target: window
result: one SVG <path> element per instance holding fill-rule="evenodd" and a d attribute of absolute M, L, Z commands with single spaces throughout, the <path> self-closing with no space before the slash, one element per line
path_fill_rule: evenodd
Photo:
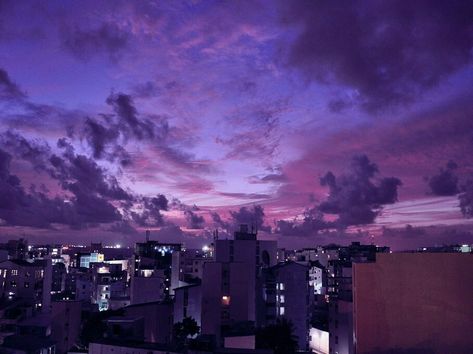
<path fill-rule="evenodd" d="M 221 302 L 223 306 L 229 306 L 230 304 L 230 296 L 224 295 L 223 297 L 222 295 L 222 300 Z"/>
<path fill-rule="evenodd" d="M 285 314 L 285 308 L 284 307 L 280 307 L 279 310 L 279 315 L 282 316 Z"/>
<path fill-rule="evenodd" d="M 280 295 L 279 297 L 279 301 L 280 303 L 284 303 L 285 301 L 285 296 L 284 295 Z"/>
<path fill-rule="evenodd" d="M 17 276 L 18 274 L 18 270 L 14 269 L 12 270 L 11 271 L 11 275 L 13 276 Z"/>

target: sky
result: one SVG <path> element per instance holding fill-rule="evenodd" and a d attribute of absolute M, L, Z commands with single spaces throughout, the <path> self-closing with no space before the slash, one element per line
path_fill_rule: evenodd
<path fill-rule="evenodd" d="M 253 224 L 263 238 L 276 239 L 285 247 L 307 247 L 322 243 L 360 241 L 385 243 L 396 249 L 446 243 L 473 243 L 470 218 L 473 213 L 473 21 L 473 4 L 469 1 L 322 1 L 19 1 L 0 0 L 0 237 L 23 235 L 41 241 L 85 242 L 101 240 L 105 243 L 134 242 L 149 228 L 157 239 L 179 241 L 196 247 L 211 240 L 214 229 L 228 235 L 241 223 Z"/>

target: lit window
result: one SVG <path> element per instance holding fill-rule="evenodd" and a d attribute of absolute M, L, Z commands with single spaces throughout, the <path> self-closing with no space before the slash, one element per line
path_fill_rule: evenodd
<path fill-rule="evenodd" d="M 284 303 L 285 301 L 285 296 L 284 295 L 280 295 L 279 297 L 279 301 L 280 303 Z"/>
<path fill-rule="evenodd" d="M 281 315 L 281 316 L 285 314 L 285 308 L 284 307 L 280 307 L 279 310 L 279 315 Z"/>
<path fill-rule="evenodd" d="M 11 275 L 13 276 L 17 276 L 18 274 L 18 270 L 14 269 L 12 270 L 11 271 Z"/>
<path fill-rule="evenodd" d="M 284 290 L 284 283 L 278 283 L 278 287 L 276 287 L 280 290 Z"/>
<path fill-rule="evenodd" d="M 224 295 L 223 297 L 222 295 L 222 305 L 227 306 L 231 305 L 230 304 L 230 296 L 228 296 Z"/>

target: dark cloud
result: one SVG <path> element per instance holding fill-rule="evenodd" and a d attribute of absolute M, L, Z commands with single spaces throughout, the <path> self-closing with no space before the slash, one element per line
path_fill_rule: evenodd
<path fill-rule="evenodd" d="M 356 101 L 369 111 L 374 111 L 398 104 L 413 101 L 424 91 L 435 86 L 447 76 L 471 63 L 471 50 L 473 46 L 473 33 L 471 29 L 471 18 L 473 18 L 473 3 L 469 1 L 408 1 L 398 0 L 386 2 L 371 0 L 363 2 L 303 1 L 282 2 L 281 17 L 284 23 L 299 30 L 297 37 L 291 44 L 288 56 L 288 63 L 302 72 L 306 78 L 323 83 L 336 83 L 352 89 L 356 97 Z M 332 108 L 339 109 L 346 103 L 332 104 Z"/>
<path fill-rule="evenodd" d="M 269 194 L 259 193 L 243 193 L 233 192 L 235 193 L 227 192 L 219 192 L 220 195 L 234 198 L 247 199 L 251 200 L 258 199 L 267 199 L 271 197 Z"/>
<path fill-rule="evenodd" d="M 27 161 L 40 172 L 44 172 L 59 184 L 64 195 L 53 198 L 32 188 L 28 194 L 21 185 L 18 177 L 10 174 L 9 169 L 12 155 L 4 150 L 1 156 L 2 186 L 1 190 L 5 196 L 1 208 L 5 209 L 0 216 L 8 225 L 25 225 L 45 228 L 50 227 L 54 224 L 64 224 L 76 229 L 113 223 L 111 227 L 114 231 L 131 232 L 131 221 L 141 226 L 160 226 L 164 224 L 162 211 L 168 210 L 168 201 L 164 195 L 149 197 L 138 196 L 121 187 L 117 179 L 100 166 L 91 158 L 80 154 L 76 154 L 72 145 L 66 138 L 59 139 L 57 145 L 58 151 L 53 152 L 47 144 L 31 141 L 16 133 L 10 131 L 1 135 L 0 141 L 4 147 L 21 160 Z M 38 217 L 25 216 L 35 212 Z"/>
<path fill-rule="evenodd" d="M 108 97 L 106 101 L 112 107 L 119 118 L 119 126 L 126 136 L 132 135 L 134 137 L 139 140 L 149 140 L 155 138 L 155 127 L 154 123 L 147 119 L 139 119 L 137 111 L 135 107 L 131 96 L 121 93 L 113 94 Z"/>
<path fill-rule="evenodd" d="M 275 232 L 280 234 L 284 236 L 311 236 L 316 234 L 320 231 L 327 229 L 333 226 L 331 223 L 325 221 L 323 217 L 323 213 L 315 207 L 313 208 L 307 209 L 304 211 L 302 220 L 281 220 L 277 221 L 276 230 Z"/>
<path fill-rule="evenodd" d="M 249 183 L 255 184 L 276 183 L 282 183 L 287 182 L 287 176 L 281 173 L 272 173 L 262 177 L 256 176 L 251 176 L 249 179 Z"/>
<path fill-rule="evenodd" d="M 140 226 L 145 227 L 158 227 L 164 225 L 164 218 L 161 212 L 168 210 L 168 199 L 163 195 L 161 194 L 154 197 L 142 197 L 140 201 L 140 211 L 132 211 L 131 216 L 134 222 Z"/>
<path fill-rule="evenodd" d="M 446 168 L 441 168 L 437 174 L 429 178 L 428 179 L 428 184 L 432 194 L 439 196 L 448 196 L 455 195 L 459 192 L 458 183 L 458 178 L 455 173 L 455 171 L 458 167 L 456 163 L 452 161 L 447 163 Z"/>
<path fill-rule="evenodd" d="M 87 61 L 97 55 L 103 54 L 107 55 L 113 61 L 118 60 L 125 49 L 127 49 L 130 43 L 130 37 L 128 33 L 120 29 L 116 24 L 110 23 L 104 23 L 95 29 L 82 29 L 78 27 L 70 27 L 64 28 L 62 32 L 63 40 L 63 47 L 69 52 L 77 58 L 83 61 Z"/>
<path fill-rule="evenodd" d="M 401 183 L 400 179 L 393 177 L 375 179 L 379 171 L 377 165 L 371 162 L 366 155 L 360 155 L 353 158 L 350 172 L 337 177 L 331 171 L 320 179 L 320 185 L 329 187 L 329 194 L 326 200 L 319 204 L 319 210 L 325 214 L 333 214 L 338 216 L 336 223 L 341 227 L 346 227 L 351 225 L 355 225 L 372 223 L 381 210 L 383 205 L 394 203 L 397 199 L 397 190 Z"/>
<path fill-rule="evenodd" d="M 203 216 L 197 214 L 190 209 L 188 209 L 184 211 L 185 218 L 186 216 L 187 226 L 191 229 L 200 229 L 204 228 L 205 220 Z"/>
<path fill-rule="evenodd" d="M 20 90 L 17 84 L 12 81 L 8 74 L 4 69 L 0 68 L 0 100 L 10 101 L 19 100 L 26 98 L 26 94 Z"/>
<path fill-rule="evenodd" d="M 11 130 L 7 130 L 4 134 L 0 135 L 0 141 L 1 145 L 10 151 L 14 151 L 16 156 L 20 157 L 22 159 L 27 161 L 38 171 L 43 170 L 47 162 L 47 157 L 51 154 L 49 146 L 33 141 L 29 141 L 19 134 Z"/>
<path fill-rule="evenodd" d="M 212 220 L 216 226 L 221 228 L 225 230 L 228 230 L 230 226 L 230 224 L 224 221 L 221 217 L 217 212 L 210 212 Z"/>
<path fill-rule="evenodd" d="M 458 197 L 459 199 L 460 205 L 459 205 L 462 213 L 465 217 L 469 218 L 473 217 L 473 180 L 469 179 L 465 184 L 465 185 L 461 187 L 461 195 L 460 193 Z"/>
<path fill-rule="evenodd" d="M 65 150 L 62 156 L 52 154 L 50 158 L 50 162 L 53 169 L 50 173 L 51 177 L 59 181 L 63 189 L 70 191 L 76 195 L 81 195 L 95 193 L 100 196 L 112 200 L 117 200 L 130 201 L 134 199 L 133 195 L 122 188 L 115 177 L 110 175 L 92 159 L 84 155 L 76 155 L 71 146 L 66 143 L 64 139 L 60 139 L 58 145 Z"/>
<path fill-rule="evenodd" d="M 233 226 L 237 227 L 241 224 L 245 224 L 253 227 L 257 230 L 271 232 L 271 226 L 264 225 L 265 219 L 264 208 L 260 205 L 255 205 L 252 207 L 242 207 L 237 211 L 231 211 L 229 212 Z"/>
<path fill-rule="evenodd" d="M 5 225 L 24 226 L 28 226 L 40 228 L 49 228 L 54 224 L 65 224 L 75 228 L 80 228 L 87 224 L 92 224 L 106 222 L 116 221 L 120 219 L 120 215 L 116 209 L 104 199 L 87 193 L 76 194 L 74 198 L 66 199 L 57 197 L 52 198 L 32 187 L 29 192 L 25 191 L 20 180 L 16 175 L 10 174 L 10 164 L 12 156 L 3 150 L 0 150 L 0 195 L 2 195 L 0 206 L 0 217 Z"/>
<path fill-rule="evenodd" d="M 133 235 L 137 235 L 140 233 L 127 221 L 118 221 L 120 222 L 113 223 L 107 230 L 111 232 L 119 233 L 125 235 L 130 235 L 135 236 Z"/>
<path fill-rule="evenodd" d="M 87 118 L 84 124 L 84 133 L 90 146 L 92 147 L 93 151 L 93 158 L 99 159 L 103 157 L 105 150 L 106 146 L 111 143 L 116 141 L 119 136 L 119 131 L 116 129 L 111 129 L 103 125 L 99 122 L 93 119 Z"/>
<path fill-rule="evenodd" d="M 138 97 L 139 98 L 147 98 L 159 96 L 161 94 L 161 90 L 155 83 L 151 81 L 147 81 L 147 82 L 134 86 L 133 91 L 134 96 Z"/>
<path fill-rule="evenodd" d="M 96 119 L 88 118 L 85 122 L 81 136 L 89 145 L 95 158 L 103 158 L 109 161 L 119 161 L 122 166 L 129 166 L 133 162 L 130 155 L 126 149 L 127 144 L 129 140 L 142 141 L 151 145 L 152 149 L 164 160 L 176 166 L 186 169 L 203 171 L 208 170 L 208 166 L 194 161 L 194 155 L 181 150 L 182 138 L 176 128 L 172 129 L 169 125 L 167 117 L 158 115 L 146 116 L 139 115 L 133 100 L 132 96 L 122 93 L 116 93 L 109 96 L 106 101 L 113 109 L 114 115 L 105 115 Z M 188 141 L 183 142 L 188 145 Z"/>
<path fill-rule="evenodd" d="M 383 229 L 382 235 L 386 237 L 405 238 L 415 238 L 420 237 L 426 235 L 427 231 L 425 228 L 419 227 L 413 227 L 413 226 L 409 224 L 404 227 L 406 228 L 398 229 L 394 229 L 383 227 L 382 231 Z"/>

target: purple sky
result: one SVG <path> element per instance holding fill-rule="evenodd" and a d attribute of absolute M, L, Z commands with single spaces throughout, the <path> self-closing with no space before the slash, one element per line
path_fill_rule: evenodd
<path fill-rule="evenodd" d="M 473 242 L 469 229 L 473 203 L 473 155 L 473 4 L 469 1 L 366 1 L 361 4 L 318 1 L 47 1 L 0 1 L 0 203 L 0 235 L 32 235 L 40 239 L 132 241 L 147 227 L 163 239 L 183 240 L 190 245 L 206 242 L 213 229 L 230 232 L 240 221 L 256 224 L 264 237 L 278 238 L 284 246 L 369 240 L 368 232 L 394 248 L 413 247 L 423 244 Z"/>

